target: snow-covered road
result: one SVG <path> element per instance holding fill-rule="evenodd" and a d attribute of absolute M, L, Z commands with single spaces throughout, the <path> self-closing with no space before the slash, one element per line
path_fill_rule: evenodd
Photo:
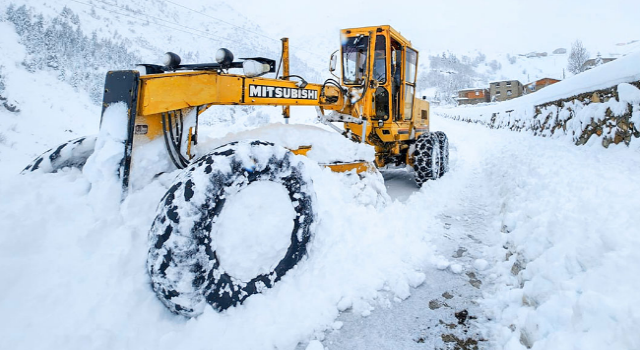
<path fill-rule="evenodd" d="M 389 170 L 383 172 L 388 192 L 393 199 L 403 202 L 409 207 L 417 209 L 418 216 L 435 216 L 437 225 L 430 227 L 430 235 L 438 253 L 447 258 L 448 262 L 423 267 L 427 278 L 421 286 L 413 290 L 410 298 L 400 303 L 390 303 L 383 299 L 369 317 L 364 318 L 349 312 L 343 313 L 339 319 L 343 324 L 340 330 L 329 332 L 323 343 L 327 349 L 449 349 L 456 345 L 471 349 L 476 345 L 483 346 L 482 337 L 476 323 L 485 321 L 481 310 L 476 300 L 481 298 L 482 274 L 474 265 L 485 269 L 484 252 L 487 246 L 495 243 L 499 236 L 498 211 L 490 200 L 489 190 L 481 177 L 482 162 L 478 153 L 483 151 L 470 144 L 454 142 L 451 149 L 452 170 L 445 178 L 428 184 L 430 188 L 420 191 L 413 182 L 411 174 L 403 170 Z M 464 136 L 464 127 L 442 120 L 443 128 L 452 138 L 459 139 Z M 465 312 L 471 317 L 461 322 L 455 317 Z"/>
<path fill-rule="evenodd" d="M 434 117 L 433 129 L 446 131 L 451 140 L 451 171 L 417 191 L 409 175 L 398 169 L 386 173 L 388 192 L 394 200 L 383 207 L 373 207 L 375 200 L 357 183 L 323 171 L 315 182 L 323 220 L 306 259 L 271 290 L 219 315 L 212 311 L 189 321 L 169 313 L 151 291 L 145 269 L 146 235 L 157 202 L 172 179 L 162 177 L 128 199 L 120 209 L 114 209 L 87 196 L 88 183 L 77 170 L 39 177 L 0 174 L 0 279 L 5 287 L 0 292 L 0 348 L 15 349 L 49 348 L 88 349 L 196 348 L 289 349 L 323 345 L 329 349 L 450 348 L 469 337 L 487 349 L 640 348 L 640 339 L 634 330 L 640 316 L 634 305 L 640 271 L 640 245 L 636 215 L 640 206 L 640 151 L 636 148 L 576 147 L 564 141 L 539 138 Z M 476 318 L 459 325 L 455 313 L 464 310 Z"/>
<path fill-rule="evenodd" d="M 341 329 L 328 332 L 323 344 L 328 349 L 452 349 L 473 349 L 477 346 L 490 349 L 549 349 L 584 348 L 601 349 L 612 344 L 621 349 L 637 349 L 640 339 L 631 328 L 639 320 L 633 299 L 639 285 L 634 275 L 638 270 L 638 233 L 636 216 L 640 206 L 637 176 L 640 157 L 637 147 L 605 150 L 600 147 L 577 147 L 560 141 L 538 138 L 502 130 L 490 130 L 476 125 L 436 119 L 435 129 L 445 130 L 452 141 L 452 172 L 421 191 L 411 191 L 411 176 L 401 169 L 385 172 L 386 185 L 392 198 L 421 208 L 424 216 L 436 215 L 442 224 L 430 228 L 431 237 L 439 253 L 451 258 L 449 267 L 425 266 L 426 282 L 414 290 L 410 298 L 401 303 L 381 303 L 366 319 L 348 312 L 341 315 Z M 455 314 L 464 310 L 476 317 L 468 327 L 459 326 Z"/>

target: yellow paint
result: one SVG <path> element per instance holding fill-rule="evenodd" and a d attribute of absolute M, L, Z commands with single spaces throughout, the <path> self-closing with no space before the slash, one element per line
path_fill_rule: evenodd
<path fill-rule="evenodd" d="M 277 79 L 260 77 L 251 78 L 237 74 L 229 74 L 213 71 L 176 72 L 141 76 L 140 79 L 136 125 L 148 125 L 147 135 L 136 135 L 135 140 L 151 140 L 163 136 L 161 113 L 183 110 L 184 116 L 186 111 L 198 106 L 200 114 L 213 105 L 257 105 L 286 107 L 282 113 L 288 117 L 288 106 L 318 106 L 323 111 L 336 111 L 366 121 L 366 129 L 362 124 L 344 123 L 344 127 L 354 135 L 353 139 L 362 139 L 376 147 L 376 165 L 383 166 L 390 160 L 405 159 L 409 165 L 413 161 L 407 151 L 412 141 L 421 134 L 429 131 L 429 103 L 413 97 L 411 109 L 405 109 L 405 86 L 414 87 L 406 76 L 404 68 L 400 75 L 398 117 L 391 116 L 380 124 L 375 118 L 374 94 L 377 87 L 386 89 L 393 104 L 392 88 L 393 80 L 391 66 L 392 50 L 398 51 L 397 59 L 402 61 L 400 66 L 405 67 L 407 49 L 411 48 L 411 42 L 388 25 L 379 26 L 345 29 L 340 32 L 345 38 L 365 34 L 369 39 L 369 50 L 364 74 L 367 79 L 365 87 L 352 85 L 347 86 L 350 95 L 344 96 L 342 91 L 335 86 L 309 83 L 303 88 L 299 88 L 300 80 L 296 78 Z M 375 60 L 375 42 L 383 39 L 385 44 L 384 49 L 379 48 L 378 53 L 383 49 L 386 59 L 386 80 L 378 81 L 371 77 Z M 361 162 L 357 163 L 324 165 L 336 171 L 356 170 L 360 172 L 374 165 Z M 289 45 L 287 40 L 283 40 L 283 76 L 288 76 Z M 291 152 L 305 156 L 310 148 L 302 147 Z M 194 132 L 190 128 L 187 154 L 191 157 L 191 140 Z M 288 91 L 287 99 L 283 94 L 276 95 L 274 91 Z M 411 119 L 405 121 L 405 113 L 412 113 Z"/>
<path fill-rule="evenodd" d="M 321 164 L 321 165 L 330 169 L 334 172 L 347 172 L 355 170 L 358 174 L 376 169 L 375 165 L 371 163 L 362 161 L 364 162 L 345 163 L 327 164 Z"/>
<path fill-rule="evenodd" d="M 138 115 L 145 115 L 155 114 L 207 104 L 240 104 L 242 99 L 241 91 L 243 78 L 235 75 L 219 75 L 215 72 L 189 72 L 185 73 L 176 73 L 158 74 L 142 76 L 140 85 Z"/>
<path fill-rule="evenodd" d="M 297 149 L 289 150 L 293 153 L 297 155 L 301 155 L 306 156 L 309 151 L 310 151 L 312 147 L 310 146 L 301 146 Z"/>
<path fill-rule="evenodd" d="M 147 133 L 144 135 L 139 135 L 145 137 L 151 140 L 155 139 L 157 137 L 162 137 L 162 133 L 163 133 L 162 129 L 161 114 L 156 114 L 154 115 L 149 115 L 145 116 L 141 115 L 136 116 L 135 125 L 147 125 Z"/>
<path fill-rule="evenodd" d="M 345 163 L 323 164 L 320 165 L 331 169 L 331 170 L 335 172 L 346 172 L 354 170 L 358 173 L 361 173 L 367 171 L 371 171 L 375 169 L 375 165 L 371 163 L 362 161 L 362 162 Z M 301 146 L 296 149 L 290 149 L 291 152 L 297 155 L 307 156 L 307 154 L 312 148 L 312 146 Z"/>
<path fill-rule="evenodd" d="M 263 86 L 271 88 L 286 88 L 300 91 L 295 81 L 291 81 L 267 78 L 247 78 L 241 75 L 221 74 L 211 71 L 202 72 L 168 73 L 142 76 L 140 85 L 138 115 L 149 115 L 203 105 L 244 105 L 289 106 L 293 105 L 310 106 L 322 105 L 328 109 L 342 109 L 344 102 L 338 89 L 332 86 L 325 87 L 325 97 L 321 99 L 322 85 L 318 84 L 308 84 L 303 90 L 313 91 L 317 99 L 288 98 L 272 98 L 250 97 L 250 85 Z M 336 102 L 327 101 L 327 97 L 332 97 Z"/>

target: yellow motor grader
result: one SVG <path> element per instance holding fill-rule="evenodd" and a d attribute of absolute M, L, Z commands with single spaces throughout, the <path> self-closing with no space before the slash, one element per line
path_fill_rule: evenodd
<path fill-rule="evenodd" d="M 159 173 L 183 169 L 161 201 L 149 237 L 148 268 L 153 288 L 160 299 L 172 312 L 190 317 L 199 315 L 207 303 L 219 311 L 240 303 L 250 296 L 272 286 L 306 254 L 306 246 L 312 235 L 315 221 L 313 182 L 300 158 L 311 150 L 312 145 L 300 145 L 294 149 L 287 149 L 263 140 L 239 140 L 202 153 L 199 144 L 198 124 L 200 115 L 214 105 L 283 106 L 283 115 L 288 125 L 289 106 L 314 106 L 319 120 L 355 143 L 363 143 L 375 147 L 374 165 L 370 160 L 353 159 L 322 164 L 334 171 L 361 173 L 389 165 L 414 167 L 416 184 L 437 179 L 448 170 L 448 141 L 445 133 L 429 131 L 429 103 L 415 97 L 418 60 L 418 53 L 402 35 L 388 25 L 341 30 L 341 49 L 330 57 L 330 72 L 335 73 L 339 57 L 341 61 L 341 76 L 316 85 L 289 71 L 289 42 L 282 38 L 282 55 L 279 61 L 260 57 L 246 58 L 236 61 L 228 49 L 218 49 L 215 63 L 183 64 L 176 53 L 167 53 L 164 65 L 143 64 L 137 70 L 109 71 L 106 78 L 99 135 L 70 141 L 46 152 L 31 163 L 23 172 L 54 172 L 64 167 L 82 168 L 95 179 L 96 168 L 112 177 L 125 194 L 135 184 L 148 182 Z M 218 218 L 227 201 L 253 183 L 266 181 L 280 184 L 285 188 L 296 214 L 293 220 L 289 247 L 273 269 L 251 278 L 239 278 L 221 268 L 216 236 Z M 140 163 L 167 163 L 154 172 Z M 276 73 L 274 78 L 263 77 L 269 73 Z M 336 127 L 335 123 L 343 123 L 343 128 Z"/>

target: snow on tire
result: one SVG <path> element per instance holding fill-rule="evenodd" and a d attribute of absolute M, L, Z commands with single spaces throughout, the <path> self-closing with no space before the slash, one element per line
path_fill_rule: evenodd
<path fill-rule="evenodd" d="M 422 186 L 422 184 L 428 180 L 434 180 L 440 177 L 440 163 L 441 159 L 439 142 L 437 136 L 433 133 L 428 132 L 420 135 L 416 141 L 414 155 L 414 160 L 415 180 L 418 186 Z"/>
<path fill-rule="evenodd" d="M 47 151 L 35 159 L 26 167 L 22 170 L 22 174 L 30 172 L 38 171 L 46 173 L 54 173 L 64 168 L 69 167 L 82 169 L 86 163 L 88 159 L 94 152 L 96 141 L 96 136 L 88 136 L 71 140 Z"/>
<path fill-rule="evenodd" d="M 434 133 L 437 137 L 439 142 L 441 159 L 440 166 L 440 176 L 449 171 L 449 143 L 447 135 L 442 131 L 438 131 Z"/>
<path fill-rule="evenodd" d="M 149 235 L 150 246 L 147 265 L 153 288 L 159 298 L 172 312 L 192 318 L 202 313 L 206 303 L 219 311 L 243 302 L 249 296 L 269 288 L 298 263 L 306 253 L 306 246 L 312 234 L 315 215 L 313 207 L 315 196 L 310 178 L 302 158 L 281 147 L 263 141 L 243 141 L 227 144 L 200 158 L 181 173 L 161 201 Z M 280 184 L 285 188 L 295 214 L 290 235 L 286 240 L 289 245 L 284 255 L 270 272 L 260 274 L 246 281 L 229 274 L 221 264 L 219 253 L 216 249 L 219 237 L 214 234 L 220 226 L 219 219 L 225 204 L 250 184 L 265 181 Z"/>

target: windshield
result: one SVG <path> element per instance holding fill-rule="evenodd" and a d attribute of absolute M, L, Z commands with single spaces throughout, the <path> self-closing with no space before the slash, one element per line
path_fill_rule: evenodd
<path fill-rule="evenodd" d="M 346 38 L 342 46 L 343 62 L 343 78 L 344 84 L 356 84 L 360 85 L 363 84 L 363 80 L 366 70 L 368 46 L 369 44 L 369 40 L 368 36 L 360 35 L 359 36 Z"/>

